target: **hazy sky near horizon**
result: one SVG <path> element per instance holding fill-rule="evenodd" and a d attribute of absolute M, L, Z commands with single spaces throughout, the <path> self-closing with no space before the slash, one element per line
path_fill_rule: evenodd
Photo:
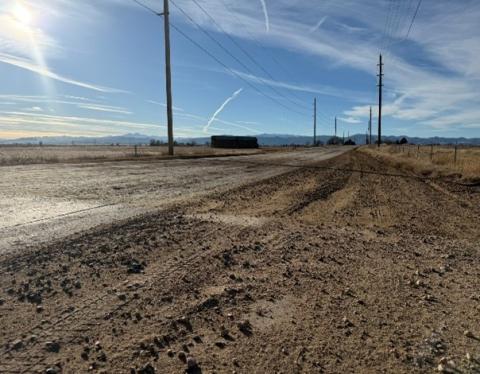
<path fill-rule="evenodd" d="M 286 133 L 307 135 L 312 133 L 312 109 L 314 96 L 318 101 L 318 134 L 332 134 L 335 115 L 339 118 L 339 132 L 366 133 L 369 107 L 373 105 L 375 130 L 377 122 L 377 66 L 379 52 L 384 54 L 384 134 L 419 136 L 455 136 L 480 137 L 480 0 L 423 0 L 410 31 L 418 0 L 244 0 L 175 0 L 171 2 L 174 115 L 176 136 L 202 136 L 220 134 Z M 60 135 L 100 136 L 129 133 L 166 136 L 163 20 L 129 0 L 2 0 L 0 9 L 0 138 Z M 161 12 L 163 0 L 142 0 L 145 4 Z M 228 70 L 205 52 L 200 46 L 227 66 Z M 204 33 L 209 32 L 229 53 Z"/>

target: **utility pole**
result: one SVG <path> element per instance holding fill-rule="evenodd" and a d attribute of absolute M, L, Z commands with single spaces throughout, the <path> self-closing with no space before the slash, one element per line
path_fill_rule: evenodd
<path fill-rule="evenodd" d="M 372 108 L 370 105 L 370 109 L 369 126 L 369 144 L 372 144 Z"/>
<path fill-rule="evenodd" d="M 383 76 L 383 67 L 382 56 L 380 53 L 379 60 L 379 75 L 378 73 L 379 81 L 378 87 L 379 89 L 379 101 L 378 106 L 379 104 L 378 125 L 378 146 L 379 148 L 381 144 L 382 126 L 382 98 Z"/>
<path fill-rule="evenodd" d="M 164 23 L 165 45 L 166 89 L 167 112 L 168 132 L 168 151 L 169 155 L 174 156 L 174 146 L 173 123 L 173 109 L 172 88 L 171 65 L 170 38 L 169 8 L 169 0 L 164 0 Z"/>
<path fill-rule="evenodd" d="M 318 99 L 314 98 L 314 135 L 313 142 L 314 148 L 317 144 L 317 132 L 316 134 L 317 128 L 317 100 Z"/>
<path fill-rule="evenodd" d="M 337 117 L 335 117 L 335 139 L 337 136 Z"/>

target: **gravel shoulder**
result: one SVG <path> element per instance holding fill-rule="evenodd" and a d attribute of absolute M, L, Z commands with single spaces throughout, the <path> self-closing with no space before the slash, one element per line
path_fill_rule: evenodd
<path fill-rule="evenodd" d="M 44 373 L 47 369 L 60 373 L 102 372 L 107 373 L 235 373 L 348 373 L 429 373 L 439 368 L 475 373 L 480 369 L 480 263 L 480 191 L 478 187 L 453 186 L 439 180 L 426 182 L 413 176 L 395 177 L 396 169 L 360 152 L 354 151 L 326 160 L 313 162 L 239 185 L 221 189 L 119 222 L 107 224 L 16 254 L 5 254 L 0 261 L 0 315 L 0 372 Z"/>
<path fill-rule="evenodd" d="M 30 246 L 76 233 L 92 227 L 126 219 L 217 191 L 223 190 L 284 173 L 292 168 L 281 165 L 287 162 L 296 165 L 307 164 L 341 154 L 346 149 L 336 148 L 320 148 L 312 150 L 304 150 L 253 155 L 181 160 L 103 162 L 68 164 L 32 165 L 1 167 L 2 178 L 0 182 L 0 254 L 7 251 L 19 252 Z"/>

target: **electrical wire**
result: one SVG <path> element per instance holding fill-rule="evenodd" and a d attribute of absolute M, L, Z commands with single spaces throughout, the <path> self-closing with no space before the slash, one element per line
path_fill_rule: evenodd
<path fill-rule="evenodd" d="M 413 26 L 419 11 L 421 5 L 423 0 L 419 0 L 414 14 L 410 25 L 407 33 L 405 39 L 406 40 L 408 39 Z"/>
<path fill-rule="evenodd" d="M 303 116 L 307 116 L 306 114 L 295 110 L 286 106 L 282 103 L 273 97 L 265 93 L 250 82 L 234 70 L 229 67 L 214 55 L 201 45 L 182 31 L 172 23 L 170 23 L 171 27 L 177 31 L 181 35 L 204 52 L 218 63 L 229 72 L 236 77 L 243 81 L 253 89 L 260 94 L 275 103 L 290 111 Z M 143 8 L 147 10 L 153 14 L 159 16 L 163 14 L 158 12 L 152 8 L 143 3 L 138 0 L 131 0 Z M 174 6 L 181 11 L 183 11 L 172 1 L 171 1 Z M 231 56 L 236 59 L 234 56 L 227 52 Z"/>
<path fill-rule="evenodd" d="M 135 3 L 141 7 L 152 13 L 157 16 L 163 15 L 161 14 L 163 13 L 155 11 L 153 8 L 151 8 L 145 4 L 138 0 L 131 0 Z"/>
<path fill-rule="evenodd" d="M 194 25 L 205 35 L 234 60 L 252 75 L 255 77 L 256 75 L 251 69 L 231 52 L 219 41 L 214 37 L 200 25 L 186 12 L 178 5 L 172 0 L 170 0 L 173 5 Z M 286 109 L 301 115 L 306 115 L 306 114 L 295 109 L 290 108 L 290 107 L 285 105 L 278 100 L 274 99 L 276 102 L 281 103 L 280 105 Z M 272 87 L 267 85 L 275 94 L 279 93 Z M 241 74 L 237 74 L 238 77 Z M 294 104 L 298 106 L 295 102 Z"/>
<path fill-rule="evenodd" d="M 230 73 L 239 79 L 243 81 L 253 89 L 263 96 L 269 99 L 273 102 L 291 111 L 293 110 L 285 106 L 281 102 L 277 100 L 273 97 L 268 95 L 259 89 L 254 85 L 235 71 L 229 67 L 225 64 L 213 54 L 196 41 L 189 36 L 185 33 L 173 23 L 171 21 L 170 26 L 177 32 L 214 60 Z M 306 115 L 300 112 L 295 113 L 305 116 Z"/>
<path fill-rule="evenodd" d="M 267 70 L 244 48 L 223 28 L 205 8 L 201 6 L 197 0 L 192 0 L 197 6 L 215 25 L 219 30 L 223 32 L 232 43 L 239 49 L 240 49 L 245 56 L 264 73 L 274 82 L 278 84 L 279 83 L 268 70 Z M 311 108 L 302 103 L 300 105 L 298 102 L 294 101 L 284 94 L 278 90 L 274 89 L 276 93 L 292 103 L 292 104 L 297 105 L 309 110 Z"/>

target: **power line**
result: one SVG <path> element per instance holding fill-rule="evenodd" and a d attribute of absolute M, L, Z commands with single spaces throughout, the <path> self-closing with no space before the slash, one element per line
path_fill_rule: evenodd
<path fill-rule="evenodd" d="M 187 13 L 179 6 L 172 0 L 170 0 L 173 5 L 186 17 L 204 34 L 211 40 L 220 48 L 233 59 L 251 74 L 255 76 L 255 73 L 246 65 L 232 53 L 227 48 L 200 25 Z M 258 89 L 256 90 L 262 92 L 264 96 L 267 96 L 281 106 L 288 110 L 304 116 L 308 115 L 304 113 L 285 105 L 276 99 L 266 94 L 261 90 Z M 271 89 L 276 93 L 272 87 L 267 85 Z M 235 75 L 240 76 L 240 73 Z M 242 80 L 247 81 L 246 78 Z M 229 70 L 233 71 L 232 69 Z"/>
<path fill-rule="evenodd" d="M 382 37 L 380 43 L 380 49 L 382 52 L 386 44 L 387 32 L 389 29 L 389 28 L 391 21 L 391 17 L 393 8 L 393 4 L 392 0 L 390 0 L 389 3 L 388 11 L 383 30 Z"/>
<path fill-rule="evenodd" d="M 242 24 L 245 30 L 251 38 L 256 44 L 267 56 L 271 58 L 274 63 L 281 69 L 290 80 L 294 81 L 293 75 L 281 64 L 275 56 L 267 52 L 263 46 L 260 40 L 253 34 L 245 23 L 237 16 L 235 12 L 230 9 L 225 0 L 222 0 L 222 3 L 225 9 L 234 17 L 237 22 Z M 292 92 L 293 97 L 294 96 L 303 102 L 303 98 L 302 98 L 294 92 Z"/>
<path fill-rule="evenodd" d="M 260 94 L 275 103 L 290 111 L 303 116 L 308 116 L 303 113 L 290 108 L 286 106 L 282 103 L 273 97 L 267 94 L 258 88 L 234 70 L 225 64 L 223 62 L 201 45 L 182 31 L 172 23 L 169 25 L 174 29 L 181 35 L 213 59 L 234 76 L 243 81 L 253 89 Z M 159 16 L 163 15 L 162 13 L 158 12 L 154 9 L 143 3 L 138 0 L 131 0 L 136 4 L 153 14 Z M 170 0 L 174 6 L 187 16 L 172 0 Z M 326 121 L 330 120 L 322 113 L 320 113 Z M 199 25 L 194 22 L 196 26 L 203 30 Z M 326 126 L 325 122 L 320 124 Z"/>
<path fill-rule="evenodd" d="M 418 3 L 417 7 L 413 16 L 410 26 L 406 35 L 405 40 L 408 39 L 409 36 L 412 29 L 414 23 L 423 0 L 419 0 Z"/>
<path fill-rule="evenodd" d="M 177 27 L 172 23 L 169 25 L 181 35 L 213 59 L 225 69 L 233 75 L 243 81 L 252 88 L 260 94 L 265 97 L 288 110 L 293 111 L 293 110 L 285 106 L 280 102 L 273 97 L 265 93 L 259 89 L 246 79 L 239 74 L 234 70 L 229 67 L 209 51 L 189 36 Z M 300 112 L 296 112 L 297 114 L 304 115 L 304 114 Z"/>
<path fill-rule="evenodd" d="M 201 11 L 215 24 L 217 28 L 225 34 L 228 38 L 237 48 L 241 50 L 244 55 L 273 81 L 278 83 L 274 77 L 244 48 L 227 32 L 223 28 L 205 8 L 201 6 L 197 0 L 192 0 Z M 274 92 L 283 97 L 287 100 L 291 102 L 292 104 L 300 106 L 306 109 L 310 110 L 310 108 L 304 104 L 295 102 L 283 93 L 273 87 L 271 87 Z"/>
<path fill-rule="evenodd" d="M 273 81 L 277 83 L 276 78 L 267 70 L 244 48 L 220 25 L 218 23 L 213 17 L 205 8 L 201 6 L 197 0 L 192 0 L 203 13 L 209 18 L 210 18 L 220 31 L 222 31 L 232 43 L 240 49 L 244 55 L 248 57 L 249 60 L 263 72 Z M 275 89 L 274 90 L 276 93 L 292 103 L 292 104 L 300 106 L 310 111 L 310 107 L 302 103 L 297 102 L 291 99 L 283 93 Z M 223 3 L 226 9 L 227 8 L 224 2 Z M 295 94 L 294 96 L 298 98 Z"/>
<path fill-rule="evenodd" d="M 160 12 L 155 11 L 154 9 L 141 2 L 138 0 L 131 0 L 135 3 L 141 7 L 154 14 L 155 15 L 159 16 L 163 14 Z"/>

